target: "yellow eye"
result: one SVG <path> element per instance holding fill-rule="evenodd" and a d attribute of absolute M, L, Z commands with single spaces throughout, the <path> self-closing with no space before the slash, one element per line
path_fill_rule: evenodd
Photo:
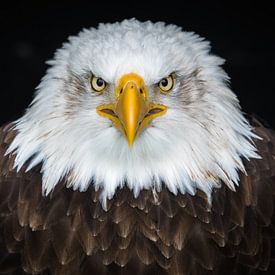
<path fill-rule="evenodd" d="M 97 92 L 101 92 L 105 89 L 107 85 L 105 81 L 102 78 L 98 77 L 92 76 L 91 81 L 91 86 L 93 90 Z"/>
<path fill-rule="evenodd" d="M 162 79 L 161 80 L 158 84 L 159 88 L 160 88 L 161 92 L 167 93 L 168 92 L 173 88 L 174 82 L 173 78 L 172 76 L 168 76 Z"/>

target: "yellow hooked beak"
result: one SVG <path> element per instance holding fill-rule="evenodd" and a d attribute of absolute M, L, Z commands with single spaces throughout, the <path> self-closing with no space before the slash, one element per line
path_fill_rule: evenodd
<path fill-rule="evenodd" d="M 143 80 L 140 76 L 134 73 L 124 75 L 120 79 L 115 91 L 116 101 L 117 102 L 99 106 L 97 108 L 97 113 L 102 116 L 110 119 L 119 130 L 124 134 L 127 139 L 129 146 L 132 147 L 135 139 L 149 124 L 152 119 L 156 117 L 160 116 L 166 113 L 167 107 L 163 105 L 159 104 L 155 104 L 147 101 L 148 94 Z"/>

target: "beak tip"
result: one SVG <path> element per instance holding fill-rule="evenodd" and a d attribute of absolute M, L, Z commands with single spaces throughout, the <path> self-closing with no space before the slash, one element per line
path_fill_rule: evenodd
<path fill-rule="evenodd" d="M 132 149 L 134 142 L 134 138 L 133 140 L 129 140 L 128 138 L 128 145 L 130 149 Z"/>

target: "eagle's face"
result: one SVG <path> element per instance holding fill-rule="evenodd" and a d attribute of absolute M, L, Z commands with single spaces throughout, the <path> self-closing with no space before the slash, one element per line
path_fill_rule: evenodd
<path fill-rule="evenodd" d="M 194 194 L 197 187 L 210 195 L 212 188 L 220 185 L 221 180 L 232 189 L 238 180 L 237 169 L 243 170 L 241 157 L 249 158 L 257 156 L 250 140 L 253 135 L 247 122 L 240 112 L 238 101 L 235 96 L 226 85 L 227 76 L 219 66 L 223 63 L 222 59 L 209 54 L 209 43 L 192 33 L 188 33 L 175 26 L 148 22 L 142 23 L 135 20 L 126 20 L 121 23 L 111 24 L 102 24 L 96 29 L 85 30 L 76 37 L 72 37 L 56 54 L 54 60 L 49 62 L 52 66 L 48 71 L 38 88 L 35 99 L 25 115 L 18 121 L 16 127 L 20 131 L 9 150 L 17 153 L 15 165 L 20 169 L 25 162 L 31 158 L 29 169 L 42 161 L 43 186 L 46 193 L 50 192 L 62 177 L 67 177 L 68 186 L 72 186 L 76 189 L 85 190 L 90 184 L 103 189 L 102 198 L 111 198 L 118 187 L 126 185 L 133 190 L 136 196 L 143 188 L 156 187 L 158 191 L 163 183 L 173 192 L 188 192 Z"/>

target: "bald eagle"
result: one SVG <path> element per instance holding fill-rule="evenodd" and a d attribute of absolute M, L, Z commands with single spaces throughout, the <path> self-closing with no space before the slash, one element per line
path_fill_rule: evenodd
<path fill-rule="evenodd" d="M 170 274 L 174 275 L 223 274 L 274 274 L 272 244 L 275 234 L 275 176 L 275 134 L 256 118 L 242 113 L 237 97 L 230 89 L 227 75 L 221 67 L 224 60 L 210 53 L 210 43 L 192 32 L 186 32 L 177 26 L 163 23 L 141 22 L 135 19 L 109 24 L 101 24 L 96 28 L 85 29 L 76 36 L 70 38 L 48 63 L 50 67 L 37 89 L 32 103 L 21 118 L 0 128 L 0 274 L 85 274 Z"/>

